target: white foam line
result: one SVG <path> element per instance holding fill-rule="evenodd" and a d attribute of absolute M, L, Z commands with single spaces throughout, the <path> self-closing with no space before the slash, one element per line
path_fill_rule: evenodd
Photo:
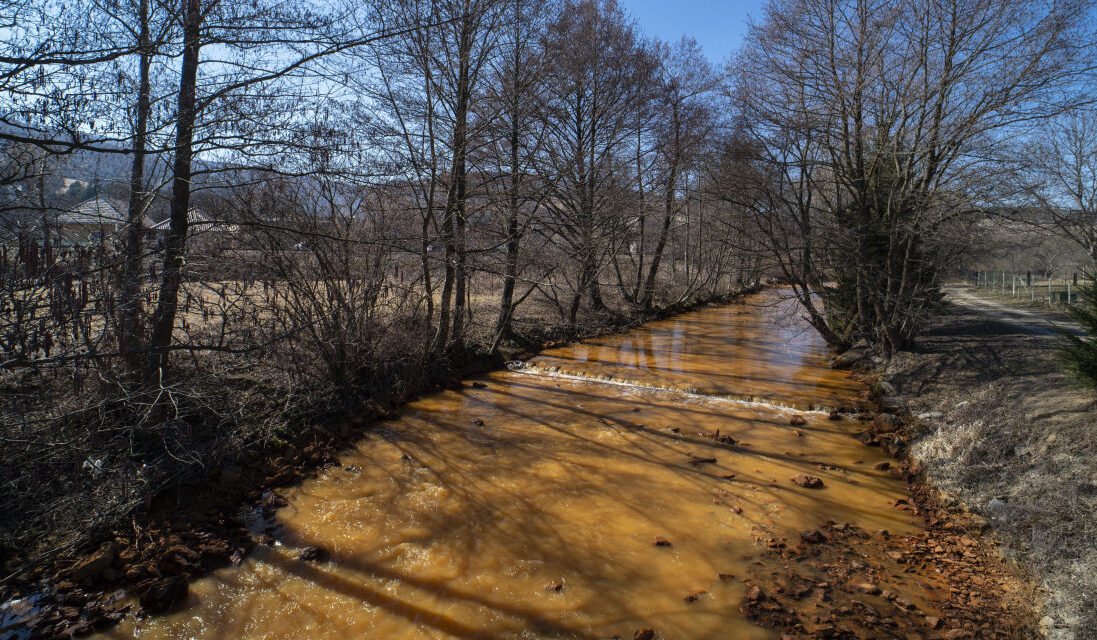
<path fill-rule="evenodd" d="M 760 401 L 746 400 L 739 398 L 725 396 L 704 394 L 655 386 L 632 383 L 611 379 L 604 379 L 551 371 L 534 365 L 527 365 L 520 368 L 511 368 L 510 371 L 538 377 L 546 377 L 580 382 L 605 384 L 629 388 L 636 390 L 648 390 L 685 396 L 705 401 L 714 400 L 749 407 L 763 407 L 787 414 L 799 414 L 810 413 L 822 415 L 829 415 L 825 409 L 809 410 Z"/>

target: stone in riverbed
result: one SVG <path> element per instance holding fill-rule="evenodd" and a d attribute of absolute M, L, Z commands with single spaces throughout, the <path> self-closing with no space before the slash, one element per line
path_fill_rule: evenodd
<path fill-rule="evenodd" d="M 900 417 L 891 413 L 881 413 L 874 418 L 873 425 L 875 430 L 881 433 L 891 433 L 899 430 L 902 426 L 902 421 Z"/>
<path fill-rule="evenodd" d="M 820 544 L 827 541 L 824 535 L 818 529 L 809 529 L 801 532 L 800 536 L 802 541 L 812 544 Z"/>
<path fill-rule="evenodd" d="M 153 583 L 140 598 L 140 604 L 149 614 L 160 615 L 171 611 L 186 599 L 189 591 L 188 581 L 185 576 L 174 576 Z"/>
<path fill-rule="evenodd" d="M 807 423 L 805 417 L 798 415 L 794 415 L 790 420 L 790 424 L 793 426 L 805 426 Z"/>
<path fill-rule="evenodd" d="M 94 552 L 75 565 L 66 572 L 68 578 L 78 581 L 87 580 L 96 577 L 110 567 L 117 556 L 118 550 L 117 544 L 110 542 L 102 545 Z"/>
<path fill-rule="evenodd" d="M 825 486 L 822 480 L 818 477 L 807 475 L 798 475 L 792 479 L 792 482 L 802 487 L 814 489 L 821 488 Z"/>
<path fill-rule="evenodd" d="M 303 548 L 298 557 L 299 560 L 307 562 L 327 562 L 331 557 L 330 553 L 319 547 L 312 546 Z"/>
<path fill-rule="evenodd" d="M 879 437 L 878 440 L 885 454 L 893 458 L 899 459 L 905 451 L 906 443 L 900 436 L 893 434 Z"/>
<path fill-rule="evenodd" d="M 854 434 L 854 438 L 866 446 L 873 446 L 879 444 L 876 435 L 870 431 L 866 430 Z"/>
<path fill-rule="evenodd" d="M 870 595 L 876 595 L 881 593 L 881 588 L 872 583 L 863 582 L 865 583 L 855 583 L 851 585 L 852 589 L 858 592 Z"/>

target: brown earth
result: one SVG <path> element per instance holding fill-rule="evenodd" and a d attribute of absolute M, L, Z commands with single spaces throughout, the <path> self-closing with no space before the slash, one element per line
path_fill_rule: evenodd
<path fill-rule="evenodd" d="M 829 522 L 819 528 L 801 532 L 798 540 L 774 538 L 761 531 L 755 539 L 759 550 L 750 575 L 742 577 L 750 589 L 742 607 L 743 614 L 761 626 L 780 632 L 782 640 L 806 638 L 955 640 L 962 638 L 1036 638 L 1036 616 L 1032 606 L 1034 589 L 1021 573 L 1002 559 L 992 536 L 986 535 L 986 522 L 957 506 L 943 505 L 922 474 L 909 459 L 893 464 L 881 463 L 875 467 L 907 479 L 911 500 L 901 499 L 893 507 L 920 516 L 926 525 L 913 536 L 895 536 L 884 530 L 869 532 L 848 523 Z M 878 414 L 862 440 L 872 446 L 902 438 L 892 433 L 899 421 L 891 413 Z"/>

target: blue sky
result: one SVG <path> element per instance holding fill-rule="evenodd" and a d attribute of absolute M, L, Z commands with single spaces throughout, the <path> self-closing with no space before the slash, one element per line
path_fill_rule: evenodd
<path fill-rule="evenodd" d="M 744 32 L 748 14 L 756 18 L 760 17 L 763 0 L 619 0 L 619 4 L 634 17 L 646 33 L 669 41 L 676 41 L 683 35 L 690 35 L 700 43 L 709 57 L 715 62 L 721 62 L 737 48 Z"/>

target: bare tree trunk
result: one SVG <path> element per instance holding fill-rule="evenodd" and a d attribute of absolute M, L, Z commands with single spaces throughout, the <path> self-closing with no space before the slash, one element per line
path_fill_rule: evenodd
<path fill-rule="evenodd" d="M 151 106 L 150 70 L 151 59 L 148 0 L 141 0 L 139 7 L 140 17 L 139 48 L 140 52 L 138 97 L 136 109 L 135 136 L 127 217 L 127 230 L 119 309 L 119 351 L 129 373 L 137 372 L 141 366 L 140 350 L 141 346 L 141 306 L 140 283 L 143 271 L 143 216 L 147 201 L 145 189 L 145 169 L 148 117 Z"/>
<path fill-rule="evenodd" d="M 677 189 L 678 171 L 678 166 L 676 161 L 671 164 L 668 176 L 666 190 L 664 197 L 664 215 L 659 237 L 644 285 L 641 304 L 644 309 L 650 309 L 653 301 L 656 281 L 662 258 L 668 239 L 670 230 L 676 211 L 675 194 Z"/>
<path fill-rule="evenodd" d="M 178 295 L 181 284 L 189 221 L 193 152 L 193 137 L 196 118 L 196 89 L 200 50 L 201 0 L 185 0 L 187 4 L 184 21 L 184 48 L 180 79 L 172 196 L 170 210 L 170 225 L 166 241 L 161 286 L 150 339 L 147 378 L 150 382 L 155 380 L 167 366 L 178 303 Z"/>
<path fill-rule="evenodd" d="M 442 222 L 442 234 L 445 247 L 445 269 L 443 286 L 439 309 L 438 327 L 431 351 L 435 354 L 441 353 L 449 345 L 449 335 L 451 320 L 451 312 L 455 278 L 456 274 L 455 259 L 456 249 L 454 237 L 454 228 L 452 204 L 453 197 L 450 195 Z M 451 184 L 450 191 L 454 188 Z"/>
<path fill-rule="evenodd" d="M 429 253 L 430 251 L 429 230 L 432 213 L 428 208 L 428 212 L 423 215 L 421 230 L 422 235 L 421 240 L 421 261 L 423 272 L 422 279 L 426 298 L 427 312 L 427 316 L 426 320 L 428 324 L 433 321 L 434 311 L 433 286 L 431 274 L 431 269 Z"/>
<path fill-rule="evenodd" d="M 639 236 L 638 243 L 639 253 L 633 289 L 630 302 L 637 303 L 640 298 L 642 284 L 644 280 L 644 274 L 646 243 L 646 206 L 642 162 L 642 130 L 638 128 L 637 133 L 636 156 L 637 187 L 638 193 L 638 232 Z"/>
<path fill-rule="evenodd" d="M 458 72 L 454 135 L 454 207 L 456 230 L 456 284 L 455 295 L 456 301 L 453 319 L 452 341 L 458 342 L 463 339 L 469 277 L 467 259 L 466 231 L 467 215 L 467 159 L 468 115 L 470 103 L 470 65 L 473 16 L 469 12 L 467 6 L 462 19 L 462 27 L 459 45 L 459 68 Z"/>
<path fill-rule="evenodd" d="M 517 117 L 518 109 L 516 96 L 512 104 L 512 123 L 509 140 L 510 146 L 510 190 L 506 222 L 506 253 L 503 278 L 503 285 L 498 317 L 496 322 L 495 333 L 505 335 L 510 332 L 514 293 L 516 283 L 520 245 L 519 230 L 519 201 L 518 197 L 519 177 L 518 163 L 519 159 L 519 127 Z"/>

